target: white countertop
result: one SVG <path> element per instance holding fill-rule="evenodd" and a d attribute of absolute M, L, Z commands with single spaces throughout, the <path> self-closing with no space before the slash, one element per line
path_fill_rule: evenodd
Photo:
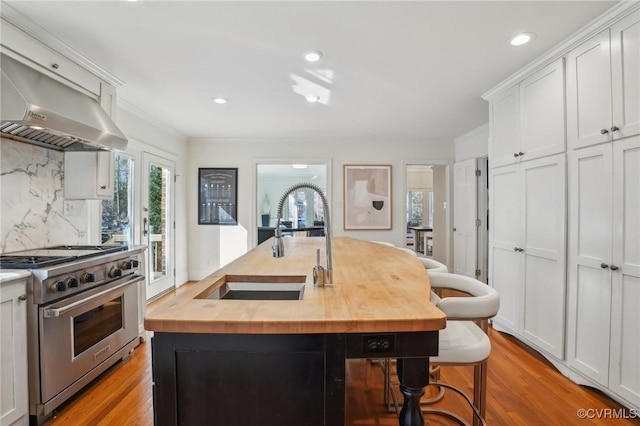
<path fill-rule="evenodd" d="M 0 284 L 11 282 L 22 279 L 25 279 L 31 276 L 31 272 L 27 270 L 0 270 Z"/>

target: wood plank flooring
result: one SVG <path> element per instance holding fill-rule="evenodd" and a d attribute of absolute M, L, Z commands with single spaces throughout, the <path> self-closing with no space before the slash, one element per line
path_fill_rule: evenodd
<path fill-rule="evenodd" d="M 489 363 L 488 384 L 487 424 L 492 425 L 613 425 L 617 426 L 640 425 L 640 419 L 578 419 L 577 414 L 578 409 L 621 409 L 621 406 L 601 393 L 590 388 L 579 386 L 564 377 L 539 355 L 509 336 L 490 330 L 493 348 Z M 58 410 L 57 417 L 45 423 L 49 426 L 123 425 L 150 426 L 153 422 L 150 343 L 146 342 L 138 347 L 129 358 L 111 368 Z M 377 366 L 366 360 L 349 360 L 347 367 L 347 425 L 354 426 L 367 425 L 390 426 L 398 424 L 395 414 L 386 412 L 386 408 L 383 404 L 382 374 Z M 442 374 L 443 380 L 471 392 L 472 380 L 472 368 L 447 367 Z M 471 419 L 471 411 L 456 394 L 448 394 L 439 406 L 463 414 L 467 418 Z M 432 425 L 449 425 L 453 423 L 445 419 L 429 416 L 428 423 Z"/>

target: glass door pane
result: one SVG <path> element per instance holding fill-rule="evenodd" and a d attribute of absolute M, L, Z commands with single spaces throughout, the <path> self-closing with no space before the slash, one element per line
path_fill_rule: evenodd
<path fill-rule="evenodd" d="M 167 160 L 144 152 L 144 160 L 145 174 L 143 183 L 142 234 L 142 243 L 148 245 L 147 255 L 148 263 L 148 278 L 147 299 L 152 298 L 175 286 L 175 281 L 173 269 L 173 206 L 172 197 L 174 169 L 173 163 Z"/>

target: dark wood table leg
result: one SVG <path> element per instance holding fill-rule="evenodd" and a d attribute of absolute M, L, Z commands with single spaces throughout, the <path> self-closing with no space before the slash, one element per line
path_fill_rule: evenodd
<path fill-rule="evenodd" d="M 399 358 L 397 361 L 397 372 L 400 383 L 400 390 L 404 397 L 403 405 L 399 417 L 399 426 L 424 426 L 424 421 L 420 407 L 420 399 L 425 392 L 425 389 L 429 382 L 429 358 Z"/>

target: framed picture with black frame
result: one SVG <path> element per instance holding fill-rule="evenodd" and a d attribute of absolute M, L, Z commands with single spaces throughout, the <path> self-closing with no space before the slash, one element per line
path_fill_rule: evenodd
<path fill-rule="evenodd" d="M 237 225 L 237 190 L 238 168 L 198 168 L 198 225 Z"/>

